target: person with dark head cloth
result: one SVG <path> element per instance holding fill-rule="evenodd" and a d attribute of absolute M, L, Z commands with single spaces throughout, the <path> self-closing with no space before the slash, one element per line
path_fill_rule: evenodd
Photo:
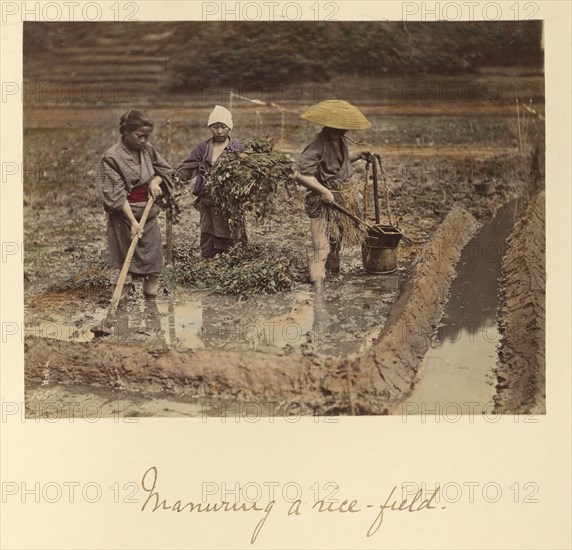
<path fill-rule="evenodd" d="M 126 283 L 130 283 L 132 275 L 144 278 L 143 288 L 146 298 L 154 298 L 157 294 L 159 286 L 159 275 L 163 264 L 161 235 L 157 217 L 161 209 L 155 202 L 152 206 L 142 232 L 139 223 L 150 195 L 155 201 L 167 190 L 172 188 L 172 179 L 173 169 L 148 141 L 154 127 L 153 120 L 143 111 L 131 109 L 121 116 L 119 126 L 120 140 L 106 151 L 98 166 L 96 177 L 99 196 L 107 213 L 107 262 L 110 269 L 110 281 L 114 290 L 129 247 L 134 236 L 140 235 L 130 267 Z"/>

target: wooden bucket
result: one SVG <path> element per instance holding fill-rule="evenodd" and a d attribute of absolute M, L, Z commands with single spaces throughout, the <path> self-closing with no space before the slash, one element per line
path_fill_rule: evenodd
<path fill-rule="evenodd" d="M 397 248 L 402 235 L 398 228 L 390 225 L 383 225 L 379 224 L 375 226 L 378 230 L 369 230 L 366 240 L 362 246 L 362 261 L 365 270 L 370 273 L 391 273 L 396 271 L 398 266 L 398 261 Z"/>

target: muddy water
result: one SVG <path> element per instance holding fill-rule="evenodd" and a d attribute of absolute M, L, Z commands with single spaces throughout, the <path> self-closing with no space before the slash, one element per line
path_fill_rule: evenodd
<path fill-rule="evenodd" d="M 360 266 L 350 264 L 343 275 L 328 281 L 323 294 L 317 295 L 309 285 L 300 284 L 290 293 L 246 297 L 226 296 L 212 296 L 179 288 L 153 302 L 145 301 L 139 282 L 127 300 L 120 304 L 112 334 L 104 340 L 179 349 L 222 349 L 234 351 L 253 350 L 268 353 L 269 357 L 291 353 L 331 355 L 335 356 L 361 354 L 379 334 L 399 289 L 402 274 L 380 275 L 365 274 Z M 165 394 L 153 395 L 110 388 L 48 383 L 44 385 L 26 383 L 26 418 L 31 421 L 51 421 L 63 418 L 79 422 L 95 422 L 102 418 L 116 422 L 138 422 L 137 417 L 192 417 L 227 422 L 246 417 L 289 416 L 298 414 L 297 410 L 281 409 L 278 403 L 246 403 L 207 399 L 190 393 L 184 388 Z M 61 295 L 26 310 L 26 334 L 69 341 L 86 342 L 94 339 L 91 328 L 101 323 L 107 315 L 108 299 L 80 300 L 74 304 L 71 296 Z"/>
<path fill-rule="evenodd" d="M 263 295 L 248 297 L 214 296 L 178 289 L 170 295 L 159 297 L 154 303 L 144 300 L 139 287 L 119 308 L 112 335 L 105 338 L 126 343 L 142 343 L 178 349 L 223 349 L 231 351 L 258 351 L 278 355 L 295 352 L 308 354 L 313 353 L 338 356 L 361 353 L 381 331 L 391 305 L 395 300 L 400 282 L 400 275 L 369 275 L 361 273 L 349 273 L 328 282 L 323 295 L 316 295 L 309 285 L 299 285 L 293 292 L 274 295 Z M 90 329 L 101 322 L 107 314 L 107 304 L 83 307 L 80 311 L 58 314 L 57 308 L 50 309 L 48 316 L 37 313 L 27 320 L 26 334 L 65 340 L 83 342 L 94 339 Z"/>
<path fill-rule="evenodd" d="M 353 270 L 328 282 L 323 295 L 316 295 L 308 285 L 301 285 L 290 293 L 249 297 L 213 296 L 177 289 L 172 295 L 160 297 L 154 303 L 144 300 L 140 287 L 119 308 L 113 332 L 106 340 L 182 349 L 256 350 L 276 356 L 294 352 L 306 354 L 342 355 L 361 354 L 380 333 L 391 305 L 395 301 L 402 275 L 369 275 Z M 112 389 L 48 383 L 44 385 L 26 385 L 26 416 L 29 420 L 46 421 L 64 418 L 74 421 L 95 422 L 101 418 L 113 419 L 117 422 L 137 421 L 137 417 L 197 417 L 232 421 L 237 415 L 260 416 L 293 415 L 296 411 L 276 409 L 277 403 L 242 403 L 204 400 L 197 395 L 188 394 L 184 388 L 176 394 L 152 396 Z M 26 333 L 36 336 L 82 342 L 93 340 L 94 336 L 90 330 L 107 316 L 106 304 L 84 304 L 81 310 L 70 312 L 69 307 L 58 309 L 55 304 L 48 310 L 27 313 Z"/>
<path fill-rule="evenodd" d="M 420 380 L 410 396 L 393 412 L 408 414 L 431 414 L 442 415 L 452 418 L 459 414 L 480 414 L 484 412 L 492 413 L 497 381 L 494 371 L 496 365 L 499 342 L 498 324 L 496 319 L 501 262 L 506 248 L 506 241 L 522 205 L 518 199 L 508 203 L 500 209 L 494 219 L 482 228 L 463 250 L 458 266 L 458 275 L 452 284 L 450 297 L 431 347 L 420 369 Z"/>

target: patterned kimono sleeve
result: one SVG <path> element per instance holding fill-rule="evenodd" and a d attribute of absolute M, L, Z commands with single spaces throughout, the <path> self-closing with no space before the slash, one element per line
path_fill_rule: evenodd
<path fill-rule="evenodd" d="M 96 180 L 99 196 L 107 210 L 120 211 L 127 199 L 127 192 L 124 179 L 118 168 L 116 162 L 111 157 L 103 157 L 99 165 L 96 175 Z"/>
<path fill-rule="evenodd" d="M 155 175 L 160 176 L 163 182 L 169 191 L 172 192 L 174 187 L 173 180 L 174 171 L 170 164 L 161 156 L 155 148 L 151 146 L 150 149 L 150 153 L 153 167 Z"/>
<path fill-rule="evenodd" d="M 320 135 L 318 135 L 303 151 L 299 156 L 297 160 L 297 166 L 298 170 L 302 175 L 311 176 L 315 176 L 320 162 L 323 156 L 324 145 Z"/>

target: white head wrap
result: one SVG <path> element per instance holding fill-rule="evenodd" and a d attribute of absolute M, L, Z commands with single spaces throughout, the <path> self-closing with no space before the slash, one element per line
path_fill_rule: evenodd
<path fill-rule="evenodd" d="M 233 124 L 232 116 L 229 110 L 222 106 L 216 105 L 209 116 L 207 127 L 217 123 L 221 123 L 225 125 L 232 130 Z"/>

